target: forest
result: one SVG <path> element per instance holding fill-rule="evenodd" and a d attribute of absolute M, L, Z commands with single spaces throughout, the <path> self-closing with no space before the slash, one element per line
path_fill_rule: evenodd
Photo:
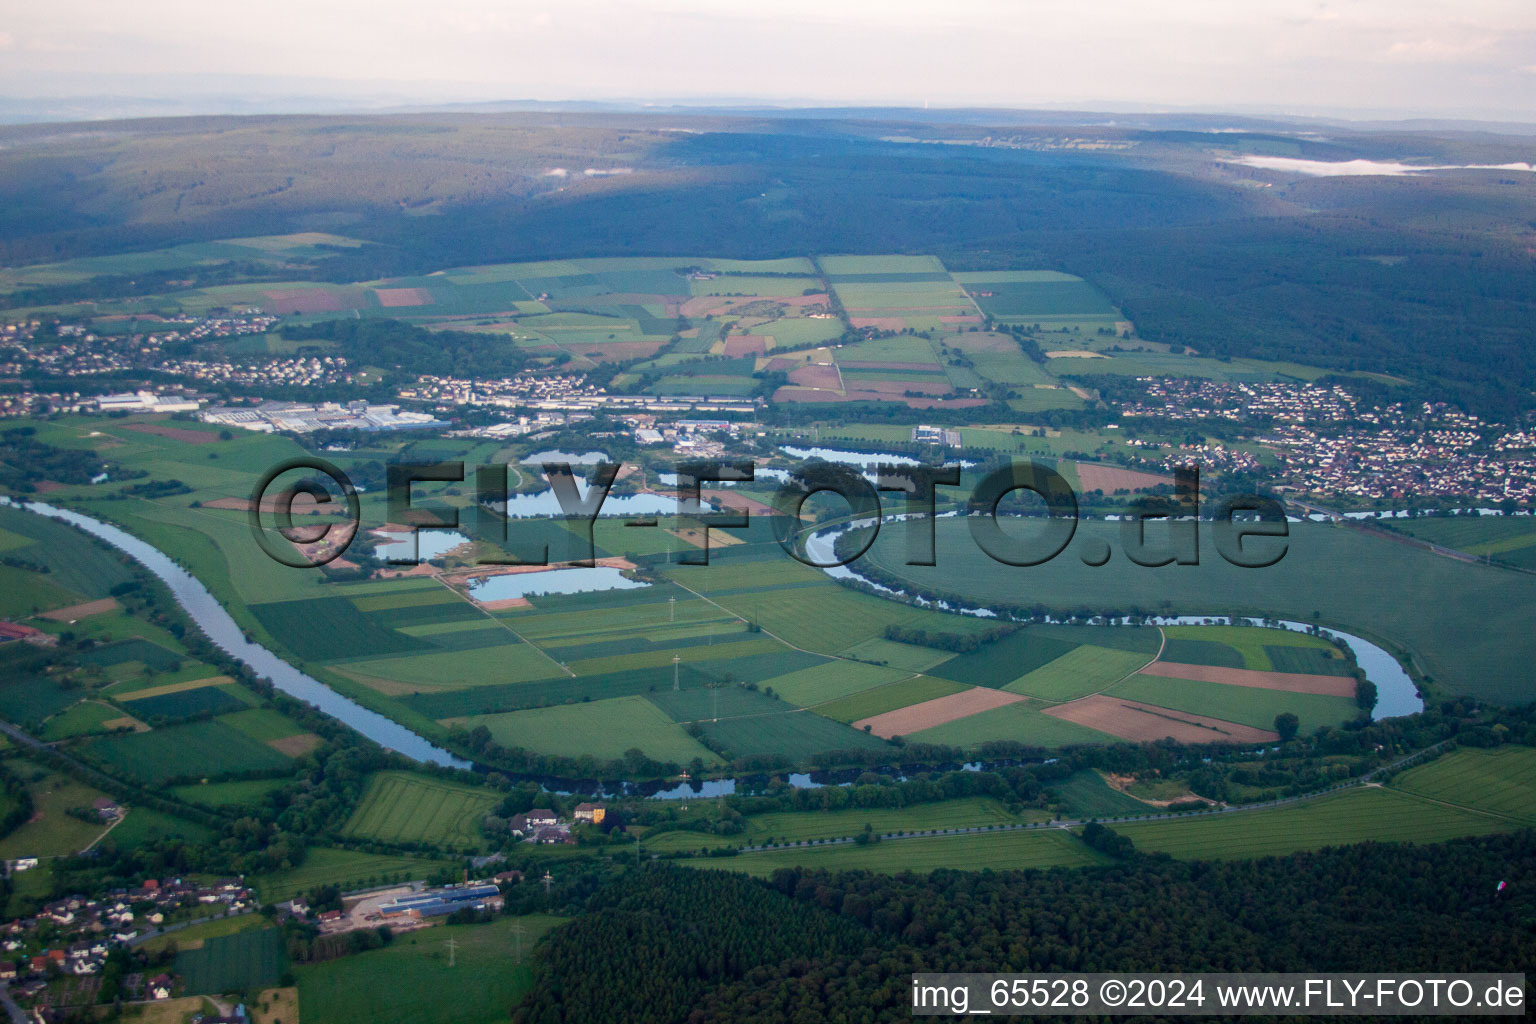
<path fill-rule="evenodd" d="M 592 895 L 585 914 L 550 935 L 537 963 L 538 985 L 512 1017 L 523 1024 L 601 1020 L 613 1022 L 899 1021 L 909 1019 L 909 977 L 914 972 L 1179 971 L 1302 971 L 1524 970 L 1536 955 L 1536 836 L 1529 832 L 1429 846 L 1368 844 L 1252 861 L 1187 863 L 1139 854 L 1102 826 L 1103 842 L 1122 856 L 1102 868 L 979 873 L 939 871 L 925 877 L 781 870 L 763 883 L 720 872 L 655 866 L 627 874 Z"/>

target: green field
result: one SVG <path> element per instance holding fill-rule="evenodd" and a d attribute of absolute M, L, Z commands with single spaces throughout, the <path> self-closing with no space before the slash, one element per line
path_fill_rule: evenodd
<path fill-rule="evenodd" d="M 205 777 L 211 778 L 247 772 L 279 772 L 287 770 L 291 761 L 272 748 L 217 720 L 209 720 L 156 729 L 147 733 L 132 733 L 89 739 L 79 748 L 82 753 L 110 769 L 141 783 L 154 784 Z"/>
<path fill-rule="evenodd" d="M 1276 809 L 1197 817 L 1191 819 L 1114 826 L 1148 852 L 1164 852 L 1183 859 L 1232 859 L 1285 854 L 1302 850 L 1369 841 L 1388 841 L 1430 843 L 1463 836 L 1510 830 L 1519 826 L 1505 819 L 1435 803 L 1386 788 L 1358 788 Z"/>
<path fill-rule="evenodd" d="M 702 725 L 712 747 L 729 751 L 732 757 L 747 757 L 756 755 L 777 756 L 793 761 L 805 760 L 830 751 L 884 748 L 885 741 L 808 711 L 711 721 Z"/>
<path fill-rule="evenodd" d="M 268 927 L 268 919 L 257 913 L 247 913 L 194 923 L 175 931 L 157 936 L 146 941 L 138 947 L 149 953 L 157 953 L 169 948 L 173 943 L 181 950 L 186 950 L 209 939 Z"/>
<path fill-rule="evenodd" d="M 1300 693 L 1136 674 L 1110 688 L 1109 694 L 1179 711 L 1208 716 L 1273 731 L 1275 716 L 1288 712 L 1298 715 L 1301 733 L 1308 734 L 1325 725 L 1336 725 L 1358 717 L 1360 710 L 1352 698 Z"/>
<path fill-rule="evenodd" d="M 1089 819 L 1151 813 L 1151 806 L 1128 795 L 1111 788 L 1099 772 L 1086 769 L 1076 772 L 1065 780 L 1051 784 L 1046 788 L 1054 794 L 1066 818 Z"/>
<path fill-rule="evenodd" d="M 1049 701 L 1065 701 L 1101 691 L 1143 666 L 1149 660 L 1143 654 L 1084 644 L 1007 684 L 1004 689 Z"/>
<path fill-rule="evenodd" d="M 356 810 L 341 831 L 346 836 L 392 843 L 413 842 L 453 848 L 475 848 L 481 846 L 480 821 L 499 801 L 492 792 L 400 772 L 382 772 L 373 777 Z"/>
<path fill-rule="evenodd" d="M 283 968 L 284 960 L 281 934 L 278 928 L 266 928 L 207 938 L 201 947 L 178 954 L 173 972 L 183 979 L 185 993 L 218 994 L 234 992 L 254 992 L 275 985 Z"/>
<path fill-rule="evenodd" d="M 179 799 L 209 807 L 259 807 L 265 795 L 288 784 L 290 780 L 284 778 L 270 779 L 244 780 L 202 784 L 191 784 L 173 787 L 170 791 Z"/>
<path fill-rule="evenodd" d="M 326 660 L 340 658 L 410 652 L 423 649 L 422 642 L 376 624 L 352 602 L 339 598 L 326 597 L 305 600 L 262 603 L 251 605 L 251 611 L 271 635 L 304 660 Z"/>
<path fill-rule="evenodd" d="M 931 674 L 968 684 L 1002 688 L 1033 671 L 1051 663 L 1073 649 L 1069 643 L 1037 632 L 1026 627 L 972 652 L 958 655 L 929 670 Z"/>
<path fill-rule="evenodd" d="M 921 676 L 865 690 L 815 707 L 816 713 L 840 722 L 851 723 L 903 707 L 966 690 L 968 686 L 946 679 Z"/>
<path fill-rule="evenodd" d="M 904 871 L 925 872 L 941 869 L 980 870 L 1011 870 L 1068 866 L 1073 867 L 1107 863 L 1105 858 L 1063 829 L 1043 829 L 892 840 L 866 845 L 850 843 L 829 846 L 750 853 L 728 858 L 684 861 L 693 866 L 739 871 L 765 878 L 778 868 L 799 866 L 832 870 L 865 870 L 887 873 Z"/>
<path fill-rule="evenodd" d="M 423 932 L 399 936 L 385 948 L 297 969 L 301 1020 L 306 1024 L 475 1024 L 502 1018 L 534 983 L 527 962 L 539 937 L 562 921 L 559 917 L 537 916 L 499 917 L 491 924 L 435 927 Z M 454 940 L 454 966 L 449 968 L 446 941 Z M 516 958 L 520 928 L 523 962 Z"/>
<path fill-rule="evenodd" d="M 686 764 L 696 757 L 713 764 L 717 758 L 651 702 L 637 695 L 477 717 L 466 722 L 467 726 L 487 725 L 495 741 L 506 747 L 526 749 L 537 753 L 570 756 L 588 754 L 600 759 L 619 759 L 631 748 L 637 748 L 656 761 Z"/>
<path fill-rule="evenodd" d="M 102 792 L 64 775 L 44 771 L 26 762 L 9 762 L 25 778 L 36 772 L 42 776 L 28 785 L 34 804 L 34 817 L 0 840 L 0 859 L 67 856 L 78 852 L 101 836 L 106 826 L 80 821 L 66 812 L 71 808 L 91 807 L 93 801 L 104 796 Z"/>
<path fill-rule="evenodd" d="M 1536 516 L 1456 516 L 1452 517 L 1432 517 L 1391 521 L 1392 527 L 1432 543 L 1525 568 L 1536 568 Z"/>
<path fill-rule="evenodd" d="M 1536 659 L 1536 634 L 1527 628 L 1528 610 L 1536 600 L 1536 577 L 1458 562 L 1342 526 L 1292 523 L 1287 554 L 1269 569 L 1232 567 L 1215 552 L 1210 530 L 1202 530 L 1200 566 L 1127 567 L 1120 552 L 1120 524 L 1084 521 L 1071 547 L 1099 539 L 1110 543 L 1117 570 L 1087 568 L 1071 549 L 1046 564 L 1019 569 L 997 563 L 977 548 L 964 521 L 949 519 L 937 522 L 937 567 L 907 567 L 903 545 L 882 535 L 868 556 L 883 571 L 932 590 L 954 592 L 980 603 L 1027 601 L 1066 611 L 1095 607 L 1204 615 L 1215 609 L 1309 620 L 1317 612 L 1325 623 L 1413 652 L 1433 679 L 1460 692 L 1492 700 L 1529 700 L 1524 668 Z M 1435 602 L 1418 599 L 1424 592 L 1437 595 Z"/>
<path fill-rule="evenodd" d="M 103 842 L 124 850 L 146 845 L 156 845 L 179 839 L 191 844 L 207 843 L 214 838 L 213 830 L 202 824 L 152 808 L 137 807 L 129 809 L 123 821 L 113 829 Z"/>
<path fill-rule="evenodd" d="M 1030 701 L 1011 704 L 978 713 L 914 733 L 906 738 L 911 741 L 949 745 L 969 749 L 989 741 L 1010 741 L 1048 749 L 1077 744 L 1100 744 L 1111 741 L 1110 737 L 1081 725 L 1041 713 L 1038 705 Z"/>
<path fill-rule="evenodd" d="M 77 704 L 47 721 L 40 735 L 42 739 L 51 741 L 104 732 L 103 723 L 123 717 L 121 712 L 106 704 L 88 700 Z"/>
<path fill-rule="evenodd" d="M 1426 764 L 1411 768 L 1397 776 L 1391 787 L 1430 799 L 1536 824 L 1536 749 L 1510 745 L 1493 749 L 1465 748 L 1444 755 Z"/>
<path fill-rule="evenodd" d="M 772 688 L 777 695 L 793 704 L 804 707 L 832 700 L 898 680 L 908 674 L 898 668 L 887 668 L 847 661 L 833 661 L 766 679 L 762 685 Z M 890 643 L 885 641 L 870 641 L 869 643 Z"/>
<path fill-rule="evenodd" d="M 346 890 L 368 887 L 395 881 L 424 879 L 444 863 L 413 857 L 372 854 L 326 847 L 315 847 L 308 850 L 303 863 L 291 869 L 252 877 L 247 880 L 259 893 L 263 902 L 280 902 L 323 885 L 336 885 Z"/>

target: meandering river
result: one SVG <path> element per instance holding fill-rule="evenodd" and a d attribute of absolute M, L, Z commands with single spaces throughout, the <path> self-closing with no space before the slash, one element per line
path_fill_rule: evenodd
<path fill-rule="evenodd" d="M 69 523 L 127 553 L 165 582 L 178 602 L 215 645 L 271 682 L 276 688 L 311 705 L 385 747 L 416 760 L 469 769 L 472 765 L 397 723 L 345 697 L 296 668 L 266 648 L 246 640 L 244 632 L 206 587 L 163 552 L 117 527 L 83 514 L 37 502 L 15 503 L 0 496 L 0 502 Z"/>
<path fill-rule="evenodd" d="M 14 502 L 0 495 L 0 502 L 71 524 L 130 555 L 166 583 L 176 600 L 216 646 L 270 681 L 278 689 L 313 706 L 387 748 L 419 761 L 467 769 L 475 766 L 399 724 L 334 691 L 265 648 L 247 640 L 242 629 L 203 584 L 158 549 L 115 526 L 83 514 L 37 502 Z M 1396 717 L 1421 711 L 1424 705 L 1410 677 L 1389 653 L 1366 640 L 1335 630 L 1321 631 L 1348 643 L 1366 677 L 1376 684 L 1379 696 L 1374 718 Z M 579 792 L 639 793 L 657 799 L 683 799 L 734 792 L 740 779 L 698 780 L 670 786 L 665 784 L 605 786 L 598 781 L 548 780 L 552 787 Z M 807 552 L 820 561 L 830 560 L 835 537 L 846 526 L 816 533 L 806 544 Z M 896 596 L 908 597 L 865 579 L 844 566 L 827 571 L 835 577 L 853 577 Z M 1180 616 L 1156 619 L 1157 624 L 1184 624 L 1211 621 L 1211 617 Z M 789 774 L 787 781 L 795 787 L 818 786 L 809 775 Z M 1281 621 L 1281 628 L 1310 631 L 1305 623 Z M 987 609 L 964 609 L 971 614 L 991 615 Z"/>

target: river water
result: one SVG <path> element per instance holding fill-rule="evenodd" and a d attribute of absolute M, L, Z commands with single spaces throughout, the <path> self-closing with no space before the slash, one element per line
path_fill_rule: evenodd
<path fill-rule="evenodd" d="M 1413 714 L 1423 710 L 1424 704 L 1415 684 L 1396 658 L 1380 647 L 1362 638 L 1336 629 L 1320 628 L 1315 630 L 1321 636 L 1342 641 L 1351 649 L 1361 670 L 1377 688 L 1378 699 L 1371 716 L 1376 720 Z M 958 607 L 942 601 L 933 602 L 878 583 L 845 566 L 826 565 L 822 570 L 835 579 L 851 579 L 881 592 L 910 601 L 920 606 L 935 607 L 945 611 L 996 619 L 997 612 L 983 607 Z M 871 524 L 866 519 L 813 533 L 804 542 L 805 553 L 817 563 L 833 562 L 836 538 L 846 530 Z M 1157 625 L 1198 625 L 1235 621 L 1227 616 L 1180 615 L 1157 617 L 1150 620 Z M 1266 626 L 1300 632 L 1315 632 L 1310 624 L 1289 620 L 1263 620 L 1256 618 L 1237 618 L 1235 622 L 1258 627 Z M 1106 624 L 1128 621 L 1109 619 Z"/>
<path fill-rule="evenodd" d="M 277 689 L 308 703 L 379 744 L 415 760 L 468 769 L 472 765 L 395 722 L 347 698 L 299 670 L 269 650 L 246 639 L 241 628 L 203 584 L 159 550 L 119 528 L 83 514 L 35 502 L 23 502 L 21 508 L 71 524 L 129 554 L 165 582 L 181 606 L 217 647 L 251 668 L 259 676 L 268 678 Z M 7 504 L 16 504 L 0 497 Z"/>
<path fill-rule="evenodd" d="M 165 582 L 175 598 L 215 645 L 271 682 L 278 689 L 313 706 L 387 748 L 419 761 L 466 769 L 473 765 L 387 718 L 339 694 L 260 645 L 247 641 L 241 628 L 202 583 L 153 546 L 112 525 L 83 514 L 37 502 L 13 502 L 0 495 L 0 502 L 71 524 L 129 554 Z M 1378 702 L 1373 715 L 1378 719 L 1415 713 L 1424 707 L 1409 676 L 1389 653 L 1372 643 L 1338 630 L 1321 630 L 1323 635 L 1339 638 L 1350 646 L 1363 672 L 1378 687 Z M 765 775 L 742 779 L 692 780 L 671 785 L 661 783 L 604 785 L 594 780 L 541 780 L 555 791 L 629 793 L 656 799 L 682 799 L 730 795 L 741 785 L 751 788 L 768 780 Z M 848 526 L 818 532 L 806 541 L 806 552 L 819 561 L 829 561 L 837 533 Z M 839 783 L 835 774 L 824 784 L 803 773 L 790 773 L 784 780 L 799 789 Z M 1224 617 L 1179 616 L 1156 619 L 1158 625 L 1229 621 Z M 897 596 L 908 596 L 873 583 L 843 566 L 825 570 L 835 578 L 850 577 Z M 994 617 L 988 609 L 943 607 L 947 610 Z M 1305 623 L 1280 621 L 1281 628 L 1310 631 Z M 1255 618 L 1247 624 L 1264 625 Z"/>

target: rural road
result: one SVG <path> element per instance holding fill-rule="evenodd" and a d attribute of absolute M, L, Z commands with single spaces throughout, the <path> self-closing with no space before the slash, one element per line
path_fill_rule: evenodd
<path fill-rule="evenodd" d="M 1394 770 L 1434 752 L 1451 740 L 1447 739 L 1390 763 L 1379 767 L 1360 777 L 1315 792 L 1259 803 L 1236 805 L 1223 805 L 1209 810 L 1086 819 L 1068 819 L 994 826 L 978 826 L 880 834 L 881 841 L 1017 831 L 1076 828 L 1095 820 L 1102 824 L 1144 823 L 1177 818 L 1182 819 L 1257 811 L 1310 801 L 1347 789 L 1374 784 L 1370 781 L 1381 773 Z M 856 843 L 854 836 L 839 838 L 803 840 L 783 844 L 742 846 L 738 853 L 747 853 Z"/>

